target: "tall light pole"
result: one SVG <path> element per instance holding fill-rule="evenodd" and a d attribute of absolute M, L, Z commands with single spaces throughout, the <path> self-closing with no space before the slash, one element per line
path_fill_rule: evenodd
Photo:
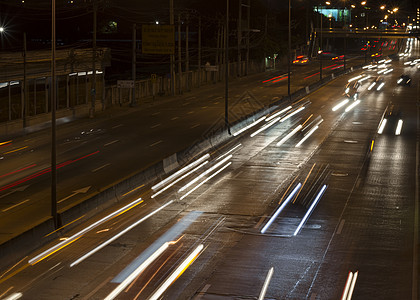
<path fill-rule="evenodd" d="M 52 0 L 52 30 L 51 69 L 51 216 L 52 216 L 55 228 L 58 229 L 59 225 L 57 211 L 56 186 L 57 184 L 56 155 L 56 85 L 56 80 L 55 76 L 56 68 L 55 60 L 56 50 L 56 44 L 55 7 L 55 0 Z"/>
<path fill-rule="evenodd" d="M 289 0 L 288 5 L 288 96 L 290 101 L 291 99 L 291 93 L 290 89 L 291 81 L 291 39 L 291 0 Z"/>
<path fill-rule="evenodd" d="M 229 92 L 228 94 L 229 74 L 229 53 L 228 49 L 229 49 L 228 43 L 229 39 L 228 37 L 229 33 L 229 0 L 226 0 L 226 24 L 225 45 L 225 125 L 227 129 L 229 135 L 231 134 L 230 129 L 229 119 L 228 112 L 228 100 Z"/>

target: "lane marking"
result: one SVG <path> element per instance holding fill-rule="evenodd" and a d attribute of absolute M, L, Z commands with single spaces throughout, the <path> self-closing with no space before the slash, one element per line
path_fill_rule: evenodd
<path fill-rule="evenodd" d="M 120 125 L 116 125 L 111 128 L 113 129 L 123 126 L 123 124 L 118 124 Z"/>
<path fill-rule="evenodd" d="M 96 172 L 112 164 L 110 163 L 108 163 L 91 171 L 92 172 Z"/>
<path fill-rule="evenodd" d="M 196 124 L 192 126 L 191 125 L 190 129 L 196 128 L 196 127 L 200 126 L 200 124 Z"/>
<path fill-rule="evenodd" d="M 336 233 L 337 235 L 341 234 L 345 221 L 345 219 L 342 219 L 340 223 Z"/>
<path fill-rule="evenodd" d="M 29 201 L 31 199 L 27 199 L 25 200 L 24 200 L 18 203 L 7 208 L 2 210 L 2 212 L 5 212 L 14 208 L 20 205 Z"/>
<path fill-rule="evenodd" d="M 160 123 L 155 125 L 154 125 L 150 127 L 152 129 L 160 126 L 161 124 Z"/>
<path fill-rule="evenodd" d="M 121 196 L 123 197 L 141 188 L 145 185 L 143 184 L 139 186 L 124 194 Z"/>
<path fill-rule="evenodd" d="M 19 148 L 6 152 L 2 154 L 6 155 L 4 154 L 9 154 L 15 152 L 28 148 L 28 146 L 24 146 L 24 147 Z"/>
<path fill-rule="evenodd" d="M 115 143 L 119 142 L 119 140 L 114 140 L 114 141 L 104 144 L 104 147 L 111 145 Z"/>
<path fill-rule="evenodd" d="M 171 120 L 175 120 L 180 118 L 178 117 L 175 117 L 171 118 Z"/>
<path fill-rule="evenodd" d="M 152 147 L 159 144 L 163 142 L 162 140 L 159 141 L 154 143 L 149 146 Z"/>
<path fill-rule="evenodd" d="M 266 218 L 266 216 L 262 216 L 258 222 L 254 227 L 255 229 L 260 227 L 260 226 L 262 223 Z"/>

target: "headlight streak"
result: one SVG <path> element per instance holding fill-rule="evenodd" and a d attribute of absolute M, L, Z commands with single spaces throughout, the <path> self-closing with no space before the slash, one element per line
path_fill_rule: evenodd
<path fill-rule="evenodd" d="M 385 84 L 383 81 L 377 88 L 377 89 L 375 90 L 380 91 Z"/>
<path fill-rule="evenodd" d="M 207 159 L 211 157 L 210 156 L 209 154 L 205 154 L 205 155 L 188 165 L 183 168 L 165 179 L 153 186 L 152 185 L 152 190 L 157 190 L 159 189 L 166 184 L 171 181 L 178 176 L 179 176 L 192 168 L 196 166 Z"/>
<path fill-rule="evenodd" d="M 161 296 L 174 281 L 183 274 L 183 273 L 195 260 L 203 249 L 204 248 L 203 244 L 200 244 L 176 269 L 165 281 L 152 295 L 149 299 L 150 300 L 158 300 Z"/>
<path fill-rule="evenodd" d="M 387 71 L 387 69 L 383 69 L 379 71 L 378 70 L 377 74 L 381 74 Z"/>
<path fill-rule="evenodd" d="M 336 111 L 345 105 L 349 102 L 349 99 L 346 99 L 344 100 L 332 108 L 332 111 Z"/>
<path fill-rule="evenodd" d="M 243 145 L 240 143 L 225 153 L 219 156 L 219 157 L 215 159 L 216 161 L 224 157 L 234 151 L 241 146 Z"/>
<path fill-rule="evenodd" d="M 267 291 L 269 283 L 270 283 L 274 270 L 274 269 L 275 268 L 271 267 L 267 275 L 263 286 L 259 296 L 258 300 L 264 300 L 265 295 Z"/>
<path fill-rule="evenodd" d="M 356 271 L 353 275 L 353 272 L 349 272 L 349 274 L 346 283 L 341 300 L 351 300 L 355 285 L 358 275 L 358 271 Z"/>
<path fill-rule="evenodd" d="M 152 263 L 169 247 L 170 243 L 166 242 L 140 265 L 137 269 L 133 272 L 122 282 L 104 299 L 106 300 L 112 300 L 116 297 L 132 282 Z"/>
<path fill-rule="evenodd" d="M 233 132 L 233 136 L 236 136 L 247 130 L 252 127 L 256 125 L 262 121 L 266 119 L 266 116 L 265 116 L 255 121 L 249 125 L 245 127 L 234 133 Z"/>
<path fill-rule="evenodd" d="M 368 88 L 369 92 L 376 84 L 376 82 L 373 82 Z"/>
<path fill-rule="evenodd" d="M 369 75 L 367 76 L 362 78 L 357 81 L 360 83 L 361 83 L 366 80 L 372 77 Z"/>
<path fill-rule="evenodd" d="M 101 219 L 90 225 L 84 229 L 71 236 L 65 240 L 46 250 L 28 261 L 29 264 L 33 265 L 65 247 L 89 231 L 103 223 L 116 216 L 123 212 L 125 212 L 139 204 L 143 202 L 140 198 L 136 200 L 123 207 Z"/>
<path fill-rule="evenodd" d="M 385 59 L 383 59 L 377 62 L 380 63 L 378 64 L 383 63 L 385 62 Z"/>
<path fill-rule="evenodd" d="M 350 88 L 346 88 L 345 91 L 345 93 L 348 93 L 350 90 Z"/>
<path fill-rule="evenodd" d="M 299 182 L 286 199 L 277 210 L 265 225 L 261 230 L 260 232 L 263 234 L 265 233 L 267 229 L 268 229 L 278 216 L 281 212 L 294 196 L 300 188 L 303 185 L 300 183 Z"/>
<path fill-rule="evenodd" d="M 386 125 L 387 121 L 387 120 L 385 117 L 381 122 L 377 133 L 380 134 L 382 134 Z"/>
<path fill-rule="evenodd" d="M 395 135 L 400 135 L 402 130 L 403 122 L 403 120 L 399 119 L 395 133 Z"/>
<path fill-rule="evenodd" d="M 357 80 L 363 77 L 363 75 L 358 75 L 360 76 L 357 76 L 348 80 L 348 82 L 353 82 L 351 81 Z"/>
<path fill-rule="evenodd" d="M 278 112 L 277 112 L 274 114 L 266 118 L 265 121 L 267 121 L 267 122 L 271 120 L 285 112 L 293 108 L 291 107 L 293 106 L 289 106 L 285 108 Z"/>
<path fill-rule="evenodd" d="M 317 204 L 324 193 L 327 187 L 327 185 L 323 185 L 322 189 L 320 191 L 317 195 L 315 199 L 310 207 L 303 218 L 295 231 L 293 235 L 296 236 L 300 231 L 303 226 L 306 222 L 309 217 L 312 213 Z"/>
<path fill-rule="evenodd" d="M 351 110 L 361 102 L 362 101 L 358 100 L 354 102 L 345 109 L 345 112 L 349 112 Z"/>
<path fill-rule="evenodd" d="M 276 146 L 280 146 L 285 142 L 291 137 L 299 131 L 302 127 L 302 125 L 297 126 L 293 131 L 292 131 L 279 141 L 276 145 Z"/>
<path fill-rule="evenodd" d="M 267 129 L 272 126 L 280 120 L 280 117 L 279 117 L 275 119 L 263 126 L 259 129 L 250 135 L 250 137 L 254 137 L 255 136 L 261 132 Z"/>
<path fill-rule="evenodd" d="M 393 71 L 395 69 L 388 69 L 388 70 L 384 72 L 384 75 L 389 73 Z"/>
<path fill-rule="evenodd" d="M 386 64 L 382 64 L 377 66 L 379 67 L 377 68 L 386 68 L 387 67 Z"/>
<path fill-rule="evenodd" d="M 231 162 L 229 162 L 215 173 L 213 174 L 202 182 L 196 186 L 180 198 L 180 200 L 184 199 L 186 197 L 201 186 L 215 176 L 225 169 L 230 165 L 233 163 Z"/>
<path fill-rule="evenodd" d="M 403 64 L 405 65 L 407 65 L 411 64 L 411 61 L 408 61 Z"/>
<path fill-rule="evenodd" d="M 391 63 L 392 61 L 392 59 L 388 59 L 390 60 L 387 60 L 383 63 Z"/>
<path fill-rule="evenodd" d="M 72 267 L 78 264 L 95 253 L 103 248 L 130 230 L 146 220 L 152 216 L 172 203 L 173 203 L 173 200 L 172 200 L 142 218 L 131 225 L 103 243 L 99 245 L 69 265 Z"/>
<path fill-rule="evenodd" d="M 205 176 L 211 172 L 216 169 L 224 163 L 228 161 L 229 159 L 233 157 L 233 155 L 231 154 L 204 172 L 179 189 L 178 192 L 182 192 L 183 191 L 198 181 Z"/>
<path fill-rule="evenodd" d="M 397 84 L 401 83 L 403 80 L 401 77 L 397 82 Z"/>
<path fill-rule="evenodd" d="M 19 292 L 20 293 L 14 293 L 9 296 L 3 299 L 6 300 L 15 300 L 20 299 L 23 295 L 23 294 Z"/>
<path fill-rule="evenodd" d="M 287 115 L 281 119 L 280 120 L 279 122 L 281 123 L 288 119 L 294 115 L 305 109 L 305 107 L 300 107 L 300 108 L 294 111 L 288 115 Z"/>
<path fill-rule="evenodd" d="M 169 188 L 174 185 L 178 182 L 182 180 L 198 170 L 208 163 L 210 162 L 208 161 L 206 161 L 200 165 L 182 176 L 176 180 L 172 182 L 168 185 L 162 189 L 160 190 L 156 193 L 152 195 L 151 194 L 151 198 L 155 198 L 155 197 L 163 192 Z"/>
<path fill-rule="evenodd" d="M 297 143 L 295 147 L 298 147 L 307 139 L 320 127 L 318 126 L 316 126 L 310 130 L 301 140 L 301 141 Z"/>

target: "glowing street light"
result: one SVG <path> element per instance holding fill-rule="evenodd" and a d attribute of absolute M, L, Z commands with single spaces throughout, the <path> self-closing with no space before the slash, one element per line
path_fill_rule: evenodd
<path fill-rule="evenodd" d="M 395 8 L 391 11 L 396 12 L 398 11 L 398 8 Z"/>
<path fill-rule="evenodd" d="M 328 1 L 325 2 L 326 5 L 330 5 L 331 3 Z"/>
<path fill-rule="evenodd" d="M 5 29 L 5 28 L 1 26 L 0 28 L 0 32 L 3 33 Z"/>
<path fill-rule="evenodd" d="M 366 5 L 366 1 L 362 1 L 361 4 L 362 5 Z"/>
<path fill-rule="evenodd" d="M 379 7 L 381 8 L 379 9 L 384 10 L 386 6 L 384 5 L 383 5 Z"/>

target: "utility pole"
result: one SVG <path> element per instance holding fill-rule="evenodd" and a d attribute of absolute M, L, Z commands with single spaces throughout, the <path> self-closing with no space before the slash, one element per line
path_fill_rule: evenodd
<path fill-rule="evenodd" d="M 133 24 L 132 41 L 132 79 L 133 83 L 132 94 L 132 98 L 131 105 L 132 107 L 136 106 L 136 61 L 136 24 Z"/>
<path fill-rule="evenodd" d="M 290 101 L 291 99 L 291 93 L 290 89 L 291 83 L 291 0 L 289 0 L 288 5 L 288 95 Z"/>
<path fill-rule="evenodd" d="M 247 46 L 246 55 L 246 75 L 250 74 L 249 73 L 249 61 L 250 35 L 250 0 L 248 0 L 247 5 L 247 33 L 246 48 Z"/>
<path fill-rule="evenodd" d="M 171 91 L 172 95 L 175 95 L 175 54 L 173 53 L 171 54 L 170 55 L 170 73 L 171 87 Z M 170 25 L 173 26 L 174 26 L 174 7 L 173 0 L 170 0 Z"/>
<path fill-rule="evenodd" d="M 239 14 L 237 24 L 238 22 L 237 33 L 237 39 L 238 37 L 237 46 L 237 51 L 238 59 L 237 57 L 238 62 L 237 71 L 238 76 L 241 76 L 241 49 L 242 31 L 241 23 L 242 17 L 242 0 L 239 0 Z"/>
<path fill-rule="evenodd" d="M 323 23 L 322 16 L 323 16 L 322 12 L 322 8 L 321 6 L 320 23 L 320 49 L 319 53 L 320 69 L 320 81 L 322 81 L 322 52 L 323 54 L 322 44 L 323 40 L 322 39 L 322 33 Z"/>
<path fill-rule="evenodd" d="M 198 25 L 199 23 L 198 30 L 198 87 L 200 87 L 201 81 L 201 16 L 199 16 L 199 18 Z"/>
<path fill-rule="evenodd" d="M 186 61 L 185 65 L 186 79 L 186 90 L 189 91 L 189 16 L 187 13 L 186 24 L 186 55 L 185 57 Z"/>
<path fill-rule="evenodd" d="M 218 24 L 217 41 L 216 51 L 215 64 L 218 69 L 217 74 L 215 71 L 214 74 L 214 82 L 215 84 L 217 80 L 218 82 L 218 78 L 221 70 L 219 70 L 220 65 L 219 61 L 220 43 L 221 30 L 220 21 Z"/>
<path fill-rule="evenodd" d="M 55 87 L 56 81 L 55 75 L 56 69 L 55 61 L 56 43 L 56 31 L 55 8 L 55 0 L 52 0 L 52 40 L 51 77 L 51 125 L 51 165 L 51 215 L 53 219 L 55 229 L 59 229 L 59 224 L 57 210 L 57 205 L 56 190 L 57 182 L 56 159 L 56 85 Z"/>
<path fill-rule="evenodd" d="M 92 46 L 93 50 L 92 57 L 92 72 L 91 93 L 91 105 L 89 117 L 93 119 L 95 111 L 96 93 L 96 41 L 97 19 L 97 5 L 96 0 L 93 0 L 93 37 L 92 41 L 93 45 Z"/>
<path fill-rule="evenodd" d="M 178 16 L 178 64 L 179 82 L 179 94 L 182 94 L 182 61 L 181 42 L 181 18 L 179 13 Z"/>
<path fill-rule="evenodd" d="M 27 66 L 27 49 L 26 36 L 26 32 L 24 32 L 23 35 L 23 68 L 24 66 L 23 75 L 23 95 L 22 108 L 22 112 L 23 128 L 26 128 L 27 124 L 28 107 L 27 86 L 27 80 L 26 76 Z"/>
<path fill-rule="evenodd" d="M 267 39 L 268 27 L 268 15 L 266 12 L 265 19 L 264 38 L 264 56 L 263 60 L 264 66 L 264 72 L 266 72 L 266 59 L 267 55 L 266 50 Z"/>
<path fill-rule="evenodd" d="M 228 99 L 229 95 L 228 91 L 229 77 L 229 54 L 228 49 L 229 49 L 228 45 L 229 27 L 229 0 L 226 0 L 226 24 L 225 45 L 225 125 L 227 129 L 229 135 L 231 135 L 230 128 L 228 112 Z"/>

